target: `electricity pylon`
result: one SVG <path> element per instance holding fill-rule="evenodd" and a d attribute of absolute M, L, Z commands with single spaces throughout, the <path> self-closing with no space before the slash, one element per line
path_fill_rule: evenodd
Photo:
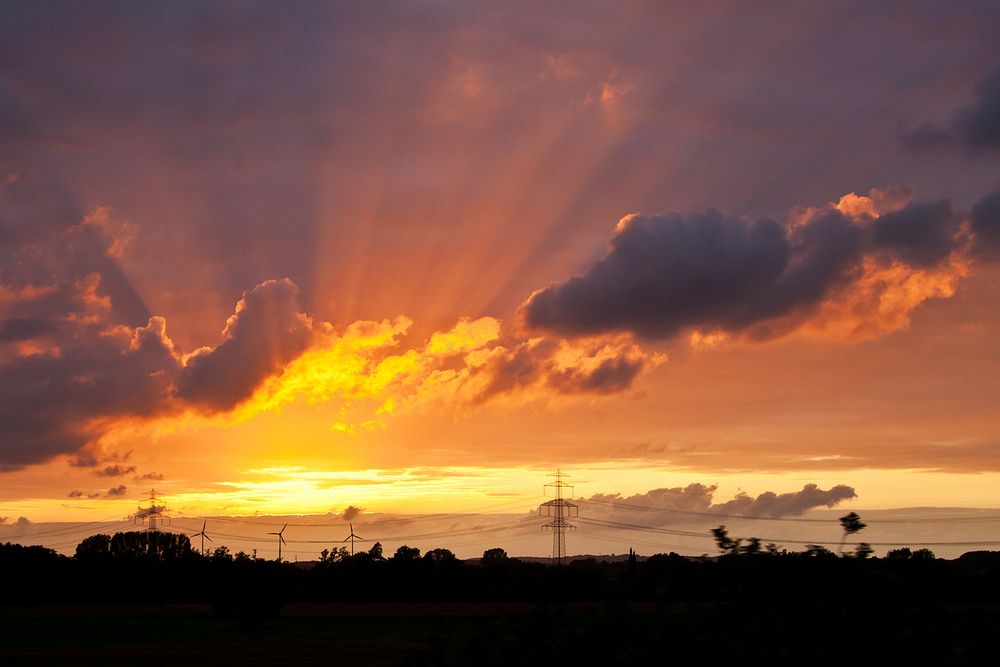
<path fill-rule="evenodd" d="M 543 530 L 547 528 L 552 530 L 553 536 L 552 558 L 557 564 L 562 565 L 565 554 L 565 533 L 567 529 L 576 530 L 576 526 L 567 523 L 566 519 L 578 516 L 578 506 L 562 498 L 563 490 L 569 488 L 572 495 L 573 486 L 561 480 L 568 476 L 557 469 L 557 472 L 549 475 L 555 477 L 555 481 L 544 485 L 545 490 L 552 488 L 555 495 L 554 499 L 541 504 L 539 508 L 540 515 L 552 517 L 552 521 L 542 526 Z"/>
<path fill-rule="evenodd" d="M 166 513 L 166 506 L 157 504 L 157 498 L 155 488 L 146 494 L 150 496 L 148 501 L 144 500 L 139 502 L 137 511 L 128 517 L 135 524 L 145 524 L 147 532 L 157 532 L 160 526 L 170 524 L 170 518 Z M 142 502 L 149 502 L 149 507 L 143 507 Z"/>

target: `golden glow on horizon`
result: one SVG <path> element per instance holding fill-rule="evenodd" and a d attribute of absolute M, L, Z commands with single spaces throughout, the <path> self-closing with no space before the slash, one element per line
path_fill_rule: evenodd
<path fill-rule="evenodd" d="M 466 466 L 423 468 L 345 470 L 331 471 L 292 466 L 248 469 L 236 480 L 193 485 L 181 482 L 154 482 L 174 516 L 293 515 L 339 513 L 352 504 L 369 512 L 408 513 L 486 511 L 523 513 L 535 507 L 550 467 L 532 466 L 485 468 Z M 889 509 L 909 506 L 962 507 L 1000 507 L 1000 473 L 967 474 L 875 469 L 757 473 L 706 474 L 692 471 L 680 472 L 656 466 L 636 467 L 633 462 L 610 461 L 571 467 L 570 472 L 576 498 L 602 493 L 640 494 L 656 488 L 686 486 L 693 483 L 718 485 L 714 502 L 725 502 L 741 491 L 754 496 L 769 490 L 778 493 L 799 491 L 805 483 L 815 483 L 824 488 L 845 482 L 857 488 L 858 498 L 837 505 L 846 508 Z M 0 502 L 0 517 L 28 516 L 33 522 L 114 520 L 132 513 L 145 487 L 136 486 L 129 498 L 79 501 L 39 498 Z"/>

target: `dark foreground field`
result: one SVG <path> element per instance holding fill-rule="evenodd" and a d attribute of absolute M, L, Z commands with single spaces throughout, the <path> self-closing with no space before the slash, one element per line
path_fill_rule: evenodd
<path fill-rule="evenodd" d="M 832 664 L 941 665 L 994 665 L 1000 622 L 1000 552 L 972 552 L 954 560 L 935 559 L 930 552 L 903 549 L 875 559 L 864 553 L 840 557 L 817 547 L 798 553 L 733 549 L 715 560 L 666 554 L 624 560 L 578 559 L 562 566 L 509 558 L 499 549 L 487 551 L 481 561 L 463 562 L 441 548 L 423 554 L 404 546 L 387 558 L 376 544 L 370 551 L 311 563 L 283 563 L 219 551 L 205 557 L 191 551 L 186 540 L 167 534 L 126 533 L 103 539 L 87 538 L 72 559 L 43 548 L 0 544 L 0 667 L 23 665 L 303 665 L 533 665 L 563 660 L 570 664 L 633 664 L 821 665 Z"/>
<path fill-rule="evenodd" d="M 1000 605 L 886 603 L 860 607 L 823 603 L 784 605 L 734 602 L 690 603 L 606 602 L 534 603 L 288 603 L 277 617 L 256 625 L 222 618 L 208 605 L 186 604 L 139 605 L 133 604 L 28 606 L 0 606 L 0 664 L 5 665 L 433 665 L 531 665 L 562 658 L 577 664 L 625 664 L 637 660 L 696 660 L 702 664 L 827 664 L 838 663 L 927 664 L 989 664 L 995 655 L 994 638 L 1000 626 Z"/>

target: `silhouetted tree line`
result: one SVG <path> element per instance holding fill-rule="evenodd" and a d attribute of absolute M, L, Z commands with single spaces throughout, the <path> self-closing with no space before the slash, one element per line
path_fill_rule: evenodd
<path fill-rule="evenodd" d="M 201 602 L 213 604 L 224 614 L 247 607 L 275 608 L 285 601 L 520 601 L 631 600 L 658 602 L 748 601 L 823 596 L 852 600 L 884 598 L 953 601 L 994 600 L 1000 591 L 1000 552 L 972 552 L 952 561 L 937 559 L 927 550 L 896 549 L 881 558 L 872 557 L 868 546 L 860 543 L 850 555 L 839 556 L 815 544 L 799 552 L 783 551 L 754 539 L 736 540 L 721 526 L 713 531 L 722 555 L 714 558 L 690 558 L 671 553 L 611 562 L 591 558 L 576 560 L 562 567 L 510 558 L 501 548 L 488 549 L 479 561 L 461 561 L 448 549 L 421 550 L 403 545 L 387 556 L 379 543 L 353 556 L 344 548 L 325 549 L 316 563 L 282 563 L 241 552 L 233 555 L 224 545 L 202 557 L 183 534 L 134 532 L 90 536 L 79 544 L 72 558 L 42 547 L 0 543 L 0 573 L 6 589 L 1 599 L 8 602 L 147 602 L 152 601 Z"/>

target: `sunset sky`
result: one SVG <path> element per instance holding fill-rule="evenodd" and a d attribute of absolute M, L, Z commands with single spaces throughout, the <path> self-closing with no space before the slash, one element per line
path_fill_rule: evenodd
<path fill-rule="evenodd" d="M 818 496 L 780 512 L 791 516 L 815 508 L 1000 507 L 1000 6 L 995 1 L 803 3 L 557 2 L 4 3 L 0 12 L 0 515 L 2 523 L 101 520 L 127 515 L 154 485 L 177 516 L 367 512 L 520 511 L 536 506 L 549 471 L 567 469 L 581 498 L 633 497 L 671 509 L 698 484 L 717 487 L 708 502 L 799 492 L 814 483 Z"/>

